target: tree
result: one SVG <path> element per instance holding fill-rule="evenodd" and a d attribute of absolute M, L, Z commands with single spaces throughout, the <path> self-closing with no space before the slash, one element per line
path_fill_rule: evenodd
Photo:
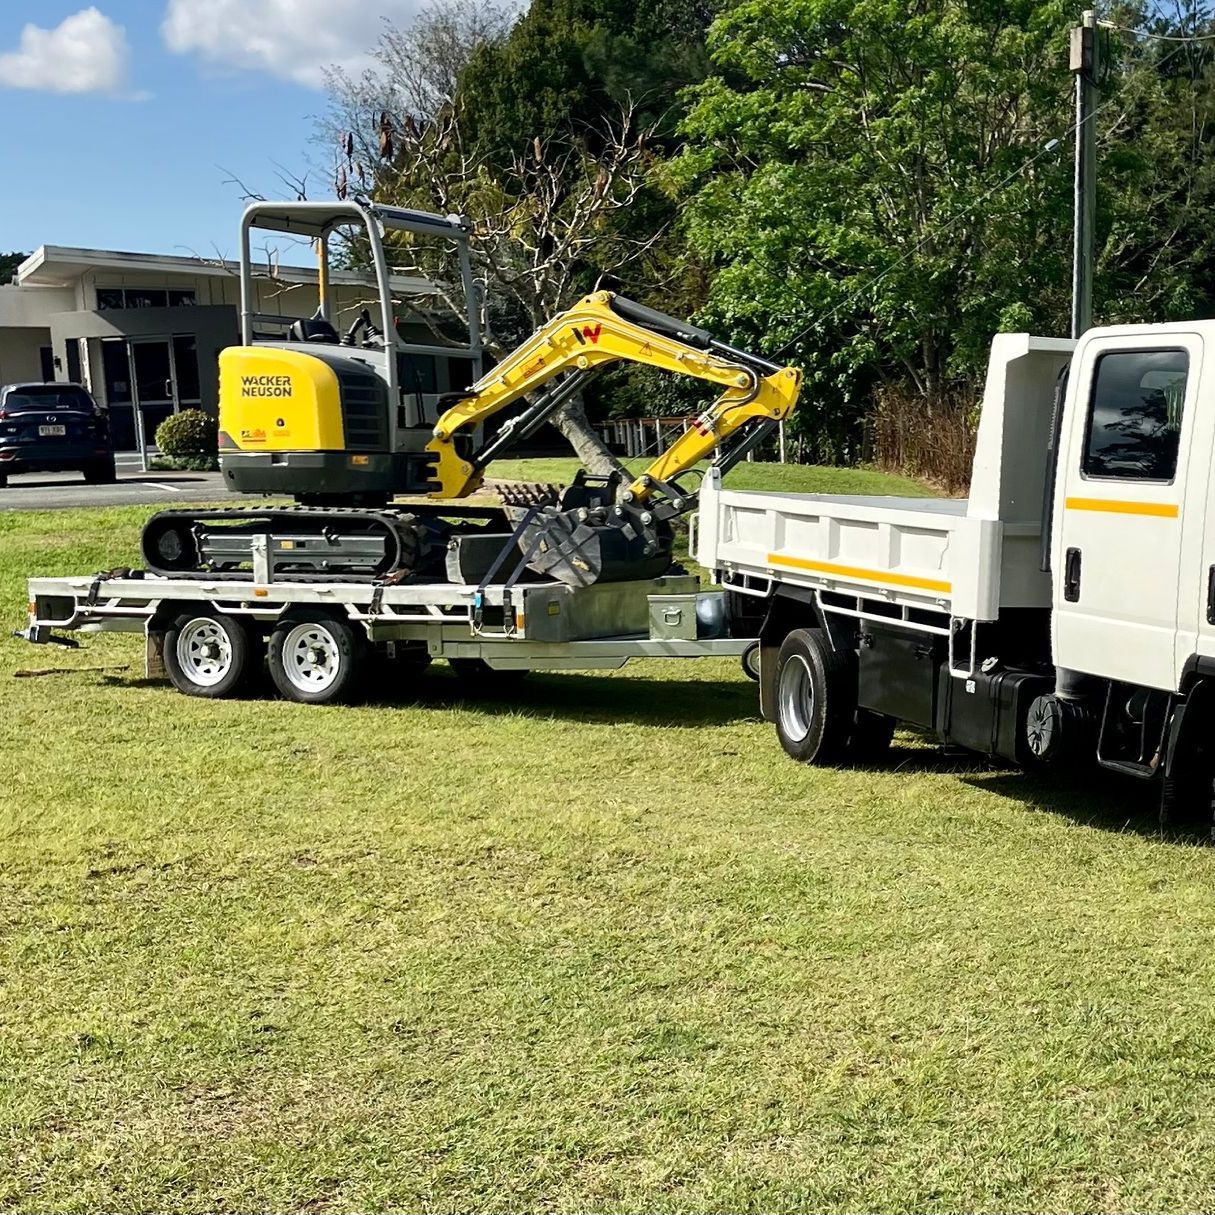
<path fill-rule="evenodd" d="M 339 192 L 362 188 L 378 201 L 468 216 L 475 270 L 487 285 L 486 329 L 491 350 L 500 354 L 597 284 L 618 279 L 645 258 L 659 234 L 632 234 L 625 219 L 645 188 L 651 170 L 653 129 L 638 122 L 636 108 L 627 101 L 588 130 L 531 135 L 504 161 L 472 148 L 465 129 L 463 98 L 477 83 L 469 74 L 477 49 L 500 40 L 500 26 L 473 27 L 471 18 L 486 13 L 486 7 L 459 0 L 456 5 L 426 9 L 409 38 L 388 32 L 374 53 L 380 70 L 355 81 L 336 76 L 331 84 L 334 128 L 349 119 L 340 136 Z M 427 61 L 433 41 L 427 33 L 435 21 L 453 21 L 463 33 L 442 43 L 471 49 L 466 67 L 456 70 L 454 96 L 446 99 L 439 88 L 424 96 L 413 82 L 436 77 Z M 555 415 L 553 421 L 591 471 L 608 472 L 620 466 L 587 420 L 582 400 L 574 399 Z M 443 283 L 442 250 L 401 239 L 390 246 L 400 269 Z M 461 305 L 441 294 L 454 313 Z"/>
<path fill-rule="evenodd" d="M 0 285 L 12 282 L 16 270 L 30 253 L 13 251 L 8 253 L 0 253 Z"/>
<path fill-rule="evenodd" d="M 799 422 L 822 457 L 847 458 L 859 454 L 859 417 L 876 384 L 905 384 L 936 406 L 945 406 L 978 374 L 992 332 L 1012 322 L 1052 327 L 1064 301 L 1069 163 L 1048 141 L 1068 128 L 1068 77 L 1060 69 L 1068 24 L 1059 1 L 1017 0 L 1005 5 L 926 0 L 903 4 L 865 0 L 739 0 L 717 18 L 709 37 L 717 75 L 694 90 L 695 105 L 682 126 L 691 143 L 672 176 L 674 187 L 692 191 L 686 226 L 688 239 L 717 269 L 706 313 L 735 332 L 789 344 L 808 375 Z"/>

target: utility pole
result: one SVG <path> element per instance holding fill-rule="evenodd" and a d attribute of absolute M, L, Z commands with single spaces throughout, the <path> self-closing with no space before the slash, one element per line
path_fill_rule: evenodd
<path fill-rule="evenodd" d="M 1070 66 L 1075 82 L 1075 143 L 1072 304 L 1071 337 L 1079 338 L 1092 325 L 1092 300 L 1096 187 L 1096 113 L 1098 93 L 1099 54 L 1095 10 L 1086 10 L 1082 15 L 1082 25 L 1071 30 L 1070 49 Z"/>

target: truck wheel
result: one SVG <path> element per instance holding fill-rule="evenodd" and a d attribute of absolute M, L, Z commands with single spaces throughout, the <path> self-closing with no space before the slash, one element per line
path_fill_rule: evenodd
<path fill-rule="evenodd" d="M 241 689 L 256 664 L 259 646 L 242 621 L 226 615 L 201 609 L 178 615 L 165 633 L 164 660 L 170 680 L 178 690 L 188 695 L 218 699 L 232 696 Z"/>
<path fill-rule="evenodd" d="M 453 672 L 462 684 L 469 690 L 492 694 L 512 687 L 521 682 L 530 672 L 525 669 L 500 669 L 492 667 L 481 658 L 449 658 L 449 663 Z"/>
<path fill-rule="evenodd" d="M 795 629 L 786 636 L 780 648 L 777 663 L 776 728 L 783 749 L 793 758 L 803 762 L 824 765 L 836 763 L 846 758 L 856 710 L 857 681 L 854 655 L 832 650 L 819 629 Z"/>
<path fill-rule="evenodd" d="M 298 611 L 278 623 L 271 636 L 269 651 L 269 669 L 276 687 L 285 698 L 298 702 L 316 704 L 349 703 L 356 698 L 366 645 L 365 638 L 348 622 L 319 611 Z"/>
<path fill-rule="evenodd" d="M 1159 813 L 1160 826 L 1164 829 L 1215 837 L 1215 757 L 1207 747 L 1193 738 L 1191 733 L 1191 740 L 1198 743 L 1174 759 L 1171 773 L 1162 779 Z"/>

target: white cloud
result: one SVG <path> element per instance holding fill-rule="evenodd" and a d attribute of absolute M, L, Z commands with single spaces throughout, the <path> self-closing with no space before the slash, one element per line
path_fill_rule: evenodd
<path fill-rule="evenodd" d="M 162 31 L 167 46 L 176 53 L 194 53 L 211 64 L 264 71 L 309 87 L 322 87 L 326 69 L 336 66 L 355 73 L 369 64 L 367 53 L 375 45 L 384 27 L 384 18 L 396 24 L 406 24 L 416 15 L 424 0 L 270 0 L 169 0 Z"/>
<path fill-rule="evenodd" d="M 67 17 L 56 27 L 48 29 L 29 23 L 24 26 L 17 49 L 0 55 L 0 86 L 64 93 L 99 93 L 121 94 L 126 90 L 129 50 L 124 29 L 93 6 Z"/>

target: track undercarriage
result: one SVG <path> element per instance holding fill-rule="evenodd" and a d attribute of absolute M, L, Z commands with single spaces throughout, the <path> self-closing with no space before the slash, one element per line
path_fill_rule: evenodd
<path fill-rule="evenodd" d="M 613 502 L 613 485 L 591 486 L 581 480 L 562 492 L 541 485 L 503 490 L 503 506 L 458 504 L 362 506 L 275 506 L 264 510 L 160 511 L 147 522 L 141 544 L 143 560 L 150 572 L 176 576 L 249 578 L 263 536 L 266 562 L 273 573 L 315 581 L 363 579 L 388 583 L 447 581 L 465 585 L 491 582 L 552 580 L 576 586 L 660 576 L 671 566 L 672 528 L 645 509 Z"/>

